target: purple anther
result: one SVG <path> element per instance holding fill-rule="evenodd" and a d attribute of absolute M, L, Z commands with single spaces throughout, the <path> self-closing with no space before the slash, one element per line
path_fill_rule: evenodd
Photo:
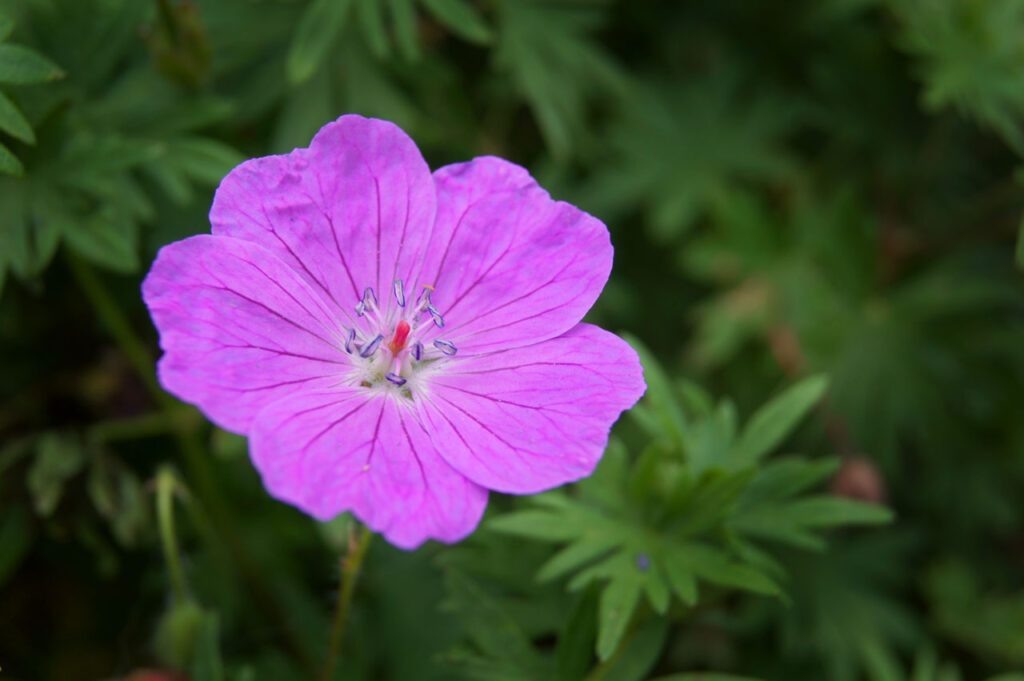
<path fill-rule="evenodd" d="M 346 353 L 351 354 L 352 350 L 352 346 L 356 336 L 356 332 L 354 328 L 349 331 L 345 345 L 345 349 Z"/>
<path fill-rule="evenodd" d="M 431 290 L 425 286 L 421 288 L 416 300 L 416 305 L 419 306 L 421 302 L 425 300 L 429 306 L 430 302 Z"/>
<path fill-rule="evenodd" d="M 355 311 L 358 317 L 364 317 L 366 310 L 366 305 L 364 301 L 360 301 L 355 308 Z"/>
<path fill-rule="evenodd" d="M 439 328 L 443 328 L 445 325 L 445 320 L 436 308 L 432 304 L 428 304 L 427 309 L 431 316 L 435 324 Z"/>
<path fill-rule="evenodd" d="M 401 386 L 405 384 L 408 380 L 395 373 L 387 373 L 385 376 L 386 379 L 397 386 Z"/>
<path fill-rule="evenodd" d="M 377 336 L 368 343 L 363 346 L 359 353 L 361 357 L 366 358 L 372 355 L 376 351 L 383 339 L 383 335 L 378 334 Z"/>
<path fill-rule="evenodd" d="M 423 352 L 423 345 L 420 341 L 416 341 L 413 345 L 411 351 L 414 358 L 417 361 L 421 360 Z"/>
<path fill-rule="evenodd" d="M 403 280 L 401 279 L 396 279 L 393 288 L 394 295 L 400 307 L 405 307 L 406 303 Z"/>
<path fill-rule="evenodd" d="M 453 356 L 457 353 L 457 348 L 452 342 L 438 339 L 433 341 L 434 346 L 440 350 L 444 355 Z"/>
<path fill-rule="evenodd" d="M 372 303 L 373 307 L 377 305 L 377 299 L 374 291 L 372 287 L 367 287 L 364 291 L 362 301 L 368 308 Z"/>
<path fill-rule="evenodd" d="M 637 554 L 636 559 L 636 564 L 637 568 L 641 571 L 647 571 L 650 567 L 650 559 L 646 553 L 641 552 Z"/>

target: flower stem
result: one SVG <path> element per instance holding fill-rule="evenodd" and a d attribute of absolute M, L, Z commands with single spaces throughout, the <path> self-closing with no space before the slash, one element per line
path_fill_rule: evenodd
<path fill-rule="evenodd" d="M 180 603 L 187 599 L 187 591 L 177 545 L 174 524 L 173 496 L 177 483 L 172 472 L 168 466 L 162 466 L 157 474 L 156 485 L 156 498 L 157 514 L 161 540 L 176 600 Z"/>
<path fill-rule="evenodd" d="M 321 680 L 328 681 L 332 680 L 344 631 L 346 617 L 353 595 L 355 586 L 363 560 L 373 535 L 365 524 L 361 529 L 357 539 L 353 530 L 350 534 L 347 555 L 340 560 L 341 572 L 341 588 L 330 634 L 329 645 Z"/>
<path fill-rule="evenodd" d="M 208 457 L 199 435 L 182 416 L 183 406 L 162 389 L 156 379 L 153 360 L 144 342 L 136 335 L 129 321 L 89 264 L 65 249 L 66 260 L 79 287 L 99 319 L 146 387 L 167 420 L 176 424 L 175 434 L 187 477 L 195 486 L 196 493 L 188 507 L 199 517 L 209 519 L 217 541 L 215 548 L 224 548 L 237 565 L 258 606 L 264 610 L 272 621 L 282 621 L 286 610 L 259 569 L 259 563 L 253 559 L 237 529 L 231 508 L 222 499 L 215 476 L 208 463 Z M 314 674 L 315 664 L 305 644 L 292 627 L 285 627 L 286 645 L 311 678 Z"/>

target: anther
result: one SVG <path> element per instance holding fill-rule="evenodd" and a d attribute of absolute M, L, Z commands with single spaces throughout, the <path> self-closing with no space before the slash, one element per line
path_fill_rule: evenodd
<path fill-rule="evenodd" d="M 372 287 L 367 287 L 364 291 L 362 299 L 362 302 L 368 306 L 372 305 L 375 306 L 377 305 L 377 299 L 374 291 Z"/>
<path fill-rule="evenodd" d="M 428 303 L 427 310 L 430 314 L 435 324 L 439 328 L 443 328 L 445 325 L 445 320 L 436 308 L 432 304 Z"/>
<path fill-rule="evenodd" d="M 431 301 L 431 288 L 425 285 L 421 289 L 417 297 L 416 301 L 416 305 L 419 306 L 421 302 L 425 301 L 425 305 L 429 305 Z"/>
<path fill-rule="evenodd" d="M 386 379 L 397 386 L 401 386 L 405 384 L 408 380 L 395 373 L 389 373 L 385 375 Z"/>
<path fill-rule="evenodd" d="M 423 351 L 423 345 L 420 341 L 416 341 L 412 347 L 412 354 L 415 360 L 417 361 L 421 360 Z"/>
<path fill-rule="evenodd" d="M 393 286 L 393 292 L 399 306 L 404 308 L 406 302 L 403 281 L 402 279 L 396 279 Z"/>
<path fill-rule="evenodd" d="M 368 343 L 361 348 L 359 355 L 364 358 L 367 358 L 376 351 L 383 339 L 382 335 L 379 334 Z"/>
<path fill-rule="evenodd" d="M 352 349 L 352 345 L 354 341 L 356 336 L 356 332 L 354 328 L 350 329 L 345 344 L 345 352 L 351 355 Z"/>
<path fill-rule="evenodd" d="M 452 342 L 438 339 L 433 341 L 434 346 L 440 350 L 444 355 L 453 356 L 457 353 L 457 348 Z"/>

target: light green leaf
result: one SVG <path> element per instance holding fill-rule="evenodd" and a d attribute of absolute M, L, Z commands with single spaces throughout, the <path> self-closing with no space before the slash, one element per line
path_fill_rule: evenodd
<path fill-rule="evenodd" d="M 15 84 L 31 84 L 52 81 L 64 77 L 64 72 L 55 64 L 45 57 L 34 51 L 19 45 L 5 44 L 0 44 L 0 82 Z"/>
<path fill-rule="evenodd" d="M 23 175 L 24 169 L 21 163 L 7 147 L 0 143 L 0 172 L 19 177 Z"/>
<path fill-rule="evenodd" d="M 828 382 L 826 376 L 816 375 L 804 379 L 764 405 L 752 416 L 730 454 L 732 460 L 738 465 L 746 465 L 754 462 L 777 446 L 804 417 L 811 408 L 821 399 L 827 388 Z"/>
<path fill-rule="evenodd" d="M 592 534 L 582 536 L 563 548 L 544 564 L 537 573 L 537 578 L 542 581 L 549 581 L 560 577 L 580 567 L 584 564 L 602 555 L 621 543 L 621 538 L 614 535 L 596 535 Z"/>
<path fill-rule="evenodd" d="M 693 572 L 686 564 L 684 560 L 679 559 L 675 552 L 667 552 L 660 562 L 660 566 L 664 571 L 673 591 L 684 605 L 691 606 L 696 604 L 698 599 L 697 581 Z"/>
<path fill-rule="evenodd" d="M 298 84 L 307 80 L 314 74 L 326 57 L 344 22 L 351 6 L 351 0 L 313 0 L 306 9 L 299 22 L 286 59 L 286 73 L 289 81 L 293 84 Z"/>
<path fill-rule="evenodd" d="M 488 527 L 499 532 L 546 541 L 566 541 L 574 539 L 588 529 L 586 523 L 572 522 L 565 522 L 564 517 L 545 511 L 526 510 L 507 514 L 493 518 L 486 523 Z"/>
<path fill-rule="evenodd" d="M 7 96 L 0 92 L 0 129 L 20 140 L 29 144 L 35 144 L 35 136 L 31 126 L 17 107 Z"/>
<path fill-rule="evenodd" d="M 626 630 L 633 613 L 639 601 L 641 590 L 641 581 L 636 571 L 623 571 L 616 574 L 602 592 L 599 605 L 598 635 L 596 651 L 600 660 L 605 661 L 614 653 Z"/>
<path fill-rule="evenodd" d="M 891 522 L 894 514 L 887 508 L 847 498 L 828 495 L 818 495 L 797 500 L 788 505 L 788 512 L 795 517 L 801 518 L 804 525 L 810 527 L 828 527 L 840 525 L 864 524 L 881 524 Z"/>
<path fill-rule="evenodd" d="M 723 586 L 733 587 L 768 595 L 777 595 L 781 593 L 777 585 L 764 574 L 744 564 L 732 561 L 723 552 L 706 545 L 692 543 L 672 548 L 674 555 L 671 560 L 676 560 L 699 577 L 709 582 Z"/>
<path fill-rule="evenodd" d="M 423 5 L 437 20 L 465 40 L 479 44 L 489 44 L 493 39 L 493 33 L 474 8 L 463 0 L 422 0 Z"/>

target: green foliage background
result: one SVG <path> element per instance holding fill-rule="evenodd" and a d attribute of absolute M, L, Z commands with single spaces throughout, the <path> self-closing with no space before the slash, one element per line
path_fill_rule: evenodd
<path fill-rule="evenodd" d="M 153 372 L 157 344 L 137 288 L 157 247 L 209 228 L 205 215 L 218 180 L 241 159 L 303 147 L 321 125 L 348 111 L 394 120 L 416 139 L 432 166 L 493 153 L 526 165 L 552 193 L 603 218 L 616 246 L 615 272 L 590 321 L 628 334 L 644 360 L 649 394 L 616 428 L 611 446 L 593 479 L 532 498 L 493 497 L 478 533 L 456 547 L 431 544 L 410 555 L 375 541 L 356 589 L 335 678 L 638 681 L 1022 681 L 1024 660 L 1024 240 L 1017 242 L 1024 197 L 1024 0 L 249 0 L 1 0 L 0 5 L 0 665 L 4 679 L 140 679 L 139 669 L 177 670 L 195 681 L 282 681 L 317 678 L 324 663 L 342 556 L 355 529 L 345 516 L 322 526 L 267 497 L 247 460 L 243 439 L 213 429 L 199 413 L 161 392 Z"/>

